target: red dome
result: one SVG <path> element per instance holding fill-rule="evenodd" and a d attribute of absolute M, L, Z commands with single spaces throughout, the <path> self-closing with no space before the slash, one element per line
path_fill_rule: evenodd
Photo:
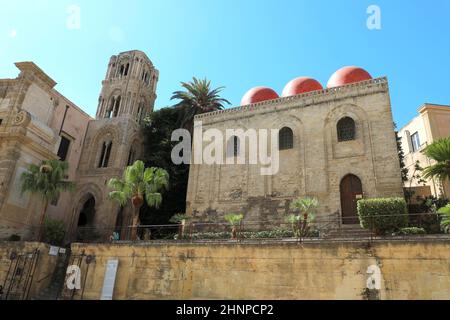
<path fill-rule="evenodd" d="M 271 100 L 279 98 L 279 96 L 275 91 L 270 88 L 264 87 L 255 87 L 250 90 L 246 93 L 242 99 L 241 104 L 242 106 L 269 100 Z"/>
<path fill-rule="evenodd" d="M 317 81 L 314 79 L 307 77 L 299 77 L 289 82 L 285 87 L 283 91 L 282 96 L 285 97 L 292 96 L 304 93 L 313 91 L 322 90 L 323 88 L 321 84 Z"/>
<path fill-rule="evenodd" d="M 361 68 L 352 66 L 348 66 L 350 67 L 345 67 L 340 69 L 333 74 L 328 82 L 327 87 L 330 88 L 342 86 L 348 84 L 359 82 L 372 79 L 372 76 L 368 72 Z"/>

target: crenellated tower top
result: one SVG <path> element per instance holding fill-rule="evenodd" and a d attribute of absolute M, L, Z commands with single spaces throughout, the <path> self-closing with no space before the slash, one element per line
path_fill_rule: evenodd
<path fill-rule="evenodd" d="M 137 50 L 125 52 L 112 56 L 110 60 L 104 81 L 102 83 L 102 88 L 98 105 L 96 119 L 123 117 L 133 118 L 138 124 L 147 115 L 153 111 L 154 105 L 156 98 L 156 89 L 159 73 L 145 53 Z"/>

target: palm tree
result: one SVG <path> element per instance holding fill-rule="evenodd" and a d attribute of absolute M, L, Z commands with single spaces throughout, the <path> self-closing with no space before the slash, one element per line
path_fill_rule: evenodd
<path fill-rule="evenodd" d="M 450 233 L 450 204 L 438 210 L 438 212 L 441 216 L 441 225 L 442 229 L 447 233 Z"/>
<path fill-rule="evenodd" d="M 61 192 L 68 191 L 72 191 L 76 188 L 74 183 L 66 180 L 68 168 L 69 167 L 67 162 L 56 160 L 44 160 L 39 166 L 33 164 L 29 166 L 28 171 L 21 174 L 21 193 L 23 194 L 27 192 L 40 195 L 44 203 L 40 219 L 39 226 L 38 239 L 40 242 L 42 235 L 42 230 L 46 211 L 50 202 L 58 199 Z"/>
<path fill-rule="evenodd" d="M 176 100 L 174 99 L 182 100 L 175 106 L 183 108 L 182 116 L 179 120 L 179 127 L 188 129 L 192 133 L 194 117 L 199 114 L 223 109 L 225 104 L 231 104 L 228 100 L 220 97 L 220 93 L 225 87 L 221 87 L 214 89 L 211 88 L 211 81 L 206 79 L 200 80 L 194 77 L 191 82 L 181 82 L 181 85 L 186 91 L 177 91 L 173 93 L 171 100 Z"/>
<path fill-rule="evenodd" d="M 435 142 L 430 145 L 424 150 L 424 154 L 428 157 L 436 161 L 436 163 L 424 169 L 424 173 L 423 177 L 427 179 L 432 178 L 437 178 L 442 184 L 446 180 L 450 180 L 450 137 L 446 137 L 448 138 L 441 139 Z"/>
<path fill-rule="evenodd" d="M 134 211 L 132 223 L 132 232 L 131 236 L 133 241 L 137 239 L 137 227 L 139 223 L 139 215 L 140 209 L 146 200 L 149 207 L 154 207 L 158 208 L 162 201 L 162 196 L 160 190 L 168 188 L 169 176 L 166 170 L 154 167 L 149 168 L 145 168 L 144 162 L 138 160 L 132 165 L 127 167 L 124 172 L 122 180 L 114 178 L 108 182 L 108 187 L 113 190 L 109 195 L 110 199 L 117 201 L 121 206 L 125 206 L 130 200 Z"/>
<path fill-rule="evenodd" d="M 307 236 L 309 232 L 310 228 L 310 224 L 315 220 L 315 212 L 319 205 L 319 201 L 315 198 L 311 198 L 308 197 L 304 198 L 300 198 L 293 201 L 290 206 L 291 210 L 296 211 L 296 214 L 292 214 L 287 217 L 287 222 L 291 223 L 293 231 L 296 237 L 300 239 Z"/>
<path fill-rule="evenodd" d="M 237 226 L 240 225 L 244 217 L 244 215 L 242 214 L 234 214 L 233 213 L 225 215 L 224 219 L 232 226 L 232 239 L 235 240 L 237 239 L 237 234 L 238 234 L 237 230 Z"/>

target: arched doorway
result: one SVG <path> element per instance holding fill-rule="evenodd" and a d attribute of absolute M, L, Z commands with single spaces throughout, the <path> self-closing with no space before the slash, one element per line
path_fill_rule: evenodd
<path fill-rule="evenodd" d="M 361 180 L 357 176 L 350 174 L 343 178 L 340 184 L 341 209 L 342 211 L 342 224 L 359 224 L 359 220 L 357 212 L 357 201 L 362 198 L 363 193 Z"/>
<path fill-rule="evenodd" d="M 95 198 L 90 194 L 88 198 L 85 202 L 80 212 L 77 225 L 77 240 L 89 240 L 90 237 L 94 230 L 92 229 L 94 222 L 95 215 L 96 209 L 95 210 L 96 203 Z"/>
<path fill-rule="evenodd" d="M 117 215 L 115 227 L 115 231 L 114 232 L 118 235 L 119 239 L 123 239 L 122 238 L 126 233 L 126 231 L 128 230 L 124 229 L 124 208 L 121 206 Z"/>

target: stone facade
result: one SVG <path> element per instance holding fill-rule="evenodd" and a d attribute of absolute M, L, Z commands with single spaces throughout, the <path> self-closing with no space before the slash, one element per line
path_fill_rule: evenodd
<path fill-rule="evenodd" d="M 118 205 L 107 198 L 110 191 L 106 186 L 109 179 L 122 176 L 124 168 L 139 158 L 143 151 L 143 143 L 140 131 L 140 125 L 145 116 L 152 112 L 156 98 L 156 86 L 159 74 L 152 63 L 144 53 L 139 51 L 130 51 L 112 57 L 110 61 L 99 99 L 99 103 L 95 120 L 89 122 L 77 172 L 77 189 L 72 198 L 71 207 L 66 214 L 70 217 L 69 228 L 73 240 L 84 236 L 77 233 L 78 227 L 96 227 L 95 233 L 102 237 L 110 235 L 113 231 L 108 227 L 115 226 L 128 225 L 131 212 L 121 211 Z"/>
<path fill-rule="evenodd" d="M 144 245 L 94 244 L 72 244 L 72 255 L 84 253 L 95 257 L 89 267 L 84 262 L 81 269 L 84 290 L 78 290 L 73 299 L 85 299 L 98 300 L 101 296 L 108 260 L 119 260 L 113 295 L 114 300 L 192 299 L 249 300 L 281 299 L 304 300 L 362 300 L 371 297 L 383 300 L 417 300 L 424 299 L 445 300 L 450 298 L 450 271 L 448 263 L 450 256 L 448 240 L 422 239 L 418 241 L 379 241 L 369 245 L 365 242 L 342 242 L 306 243 L 299 245 L 294 243 L 224 244 L 148 244 Z M 368 268 L 378 265 L 380 272 L 380 289 L 372 295 L 367 295 Z"/>
<path fill-rule="evenodd" d="M 413 201 L 419 196 L 427 196 L 431 195 L 438 196 L 450 196 L 450 183 L 447 181 L 442 184 L 439 180 L 433 179 L 426 181 L 425 186 L 416 179 L 413 179 L 412 176 L 417 174 L 415 167 L 417 160 L 423 169 L 433 164 L 433 160 L 426 157 L 422 152 L 427 146 L 437 140 L 450 136 L 450 106 L 431 104 L 425 104 L 418 109 L 420 115 L 416 117 L 399 131 L 399 135 L 401 139 L 403 150 L 405 154 L 405 165 L 408 170 L 410 180 L 404 183 L 406 188 L 411 188 L 414 192 Z"/>
<path fill-rule="evenodd" d="M 28 194 L 21 195 L 20 188 L 20 177 L 30 164 L 38 164 L 44 159 L 57 159 L 63 135 L 70 143 L 65 156 L 70 166 L 69 179 L 75 179 L 79 154 L 88 122 L 90 117 L 70 101 L 54 89 L 56 83 L 38 67 L 33 62 L 22 62 L 15 64 L 21 72 L 16 79 L 6 79 L 0 80 L 0 227 L 0 239 L 12 234 L 18 234 L 25 238 L 31 235 L 38 223 L 42 207 L 42 201 L 36 196 Z M 68 195 L 62 195 L 58 202 L 49 207 L 49 213 L 62 219 L 69 200 Z"/>
<path fill-rule="evenodd" d="M 292 199 L 308 196 L 317 198 L 320 202 L 319 217 L 339 220 L 341 216 L 341 182 L 350 174 L 361 180 L 363 195 L 353 195 L 351 202 L 362 196 L 366 198 L 403 196 L 402 187 L 391 106 L 387 78 L 378 78 L 330 89 L 316 91 L 295 96 L 272 100 L 197 116 L 195 121 L 201 121 L 204 130 L 214 128 L 220 130 L 225 137 L 225 129 L 280 129 L 288 126 L 293 132 L 293 148 L 280 151 L 280 168 L 277 174 L 264 176 L 260 174 L 260 165 L 245 164 L 241 165 L 216 165 L 197 164 L 191 165 L 189 180 L 187 202 L 187 212 L 198 220 L 221 220 L 224 214 L 240 212 L 245 214 L 245 222 L 259 222 L 261 227 L 276 221 L 283 221 Z M 354 140 L 338 142 L 337 123 L 347 116 L 354 120 L 356 129 Z M 250 146 L 241 146 L 248 160 Z"/>
<path fill-rule="evenodd" d="M 119 206 L 106 198 L 109 192 L 106 184 L 110 178 L 121 177 L 125 167 L 141 157 L 143 145 L 140 129 L 141 121 L 153 110 L 156 97 L 156 89 L 159 73 L 145 54 L 139 51 L 130 51 L 111 57 L 100 95 L 95 120 L 54 89 L 56 83 L 32 62 L 16 63 L 21 72 L 18 78 L 0 80 L 0 239 L 13 234 L 19 234 L 26 238 L 32 236 L 31 232 L 36 230 L 42 208 L 42 202 L 38 197 L 20 193 L 20 176 L 30 164 L 37 164 L 46 159 L 63 159 L 69 162 L 69 173 L 68 178 L 76 183 L 77 188 L 74 194 L 63 193 L 57 201 L 49 205 L 47 215 L 64 221 L 68 227 L 68 241 L 78 238 L 77 230 L 79 226 L 88 228 L 95 227 L 92 232 L 102 236 L 113 231 L 104 228 L 128 223 L 127 219 L 129 212 L 119 212 Z"/>

